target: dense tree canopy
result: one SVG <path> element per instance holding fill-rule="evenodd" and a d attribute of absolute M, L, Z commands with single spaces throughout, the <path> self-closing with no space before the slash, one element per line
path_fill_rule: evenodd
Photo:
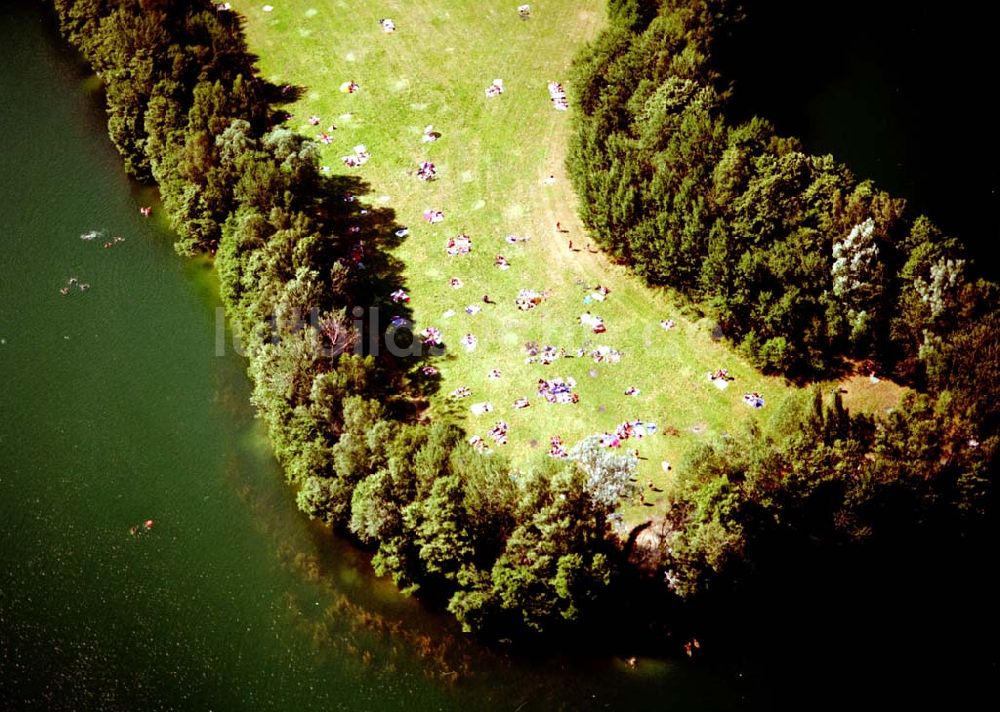
<path fill-rule="evenodd" d="M 995 286 L 972 278 L 959 242 L 945 237 L 925 218 L 909 219 L 901 201 L 856 178 L 830 157 L 810 156 L 759 118 L 733 127 L 724 116 L 726 89 L 711 68 L 711 48 L 727 8 L 724 0 L 612 0 L 610 27 L 578 58 L 575 83 L 581 111 L 569 161 L 585 220 L 598 242 L 651 283 L 668 285 L 711 306 L 730 339 L 763 368 L 786 373 L 821 373 L 846 355 L 876 359 L 925 393 L 914 395 L 882 422 L 848 415 L 836 399 L 787 425 L 785 434 L 744 433 L 717 447 L 708 446 L 678 471 L 655 568 L 668 579 L 660 595 L 698 599 L 714 587 L 764 577 L 810 553 L 880 549 L 909 555 L 936 535 L 948 543 L 972 539 L 991 507 L 990 482 L 997 450 L 998 317 Z M 366 192 L 353 178 L 321 176 L 315 143 L 272 123 L 271 89 L 256 76 L 236 15 L 197 0 L 53 0 L 63 31 L 101 75 L 107 87 L 109 132 L 131 175 L 157 181 L 182 253 L 214 253 L 227 313 L 248 360 L 254 400 L 302 511 L 350 533 L 375 552 L 372 564 L 402 587 L 448 607 L 465 628 L 507 635 L 557 628 L 586 617 L 612 589 L 625 564 L 625 546 L 611 531 L 620 503 L 635 493 L 635 458 L 610 454 L 591 439 L 576 445 L 568 460 L 515 468 L 501 457 L 476 454 L 452 424 L 412 422 L 420 357 L 386 360 L 371 352 L 370 325 L 353 318 L 401 283 L 396 266 L 381 251 L 397 227 L 390 211 L 342 201 L 342 194 Z"/>
<path fill-rule="evenodd" d="M 909 219 L 902 201 L 857 178 L 830 156 L 809 156 L 795 140 L 779 137 L 764 119 L 733 126 L 725 117 L 726 91 L 712 64 L 713 41 L 733 23 L 733 4 L 722 0 L 667 0 L 656 2 L 612 2 L 611 25 L 576 61 L 575 80 L 581 107 L 568 163 L 576 187 L 582 197 L 582 218 L 602 245 L 650 283 L 667 285 L 710 306 L 724 331 L 760 368 L 794 376 L 826 374 L 847 358 L 872 359 L 904 376 L 919 379 L 940 351 L 939 342 L 969 327 L 968 311 L 989 298 L 984 284 L 960 285 L 963 257 L 958 242 L 942 237 L 925 218 Z M 925 260 L 931 250 L 947 253 L 940 265 L 923 267 L 917 275 L 912 259 Z M 914 290 L 938 323 L 924 336 L 926 317 L 914 306 Z"/>
<path fill-rule="evenodd" d="M 924 554 L 973 560 L 989 547 L 998 428 L 997 393 L 1000 335 L 997 329 L 996 286 L 974 278 L 959 241 L 942 235 L 926 217 L 909 217 L 905 203 L 852 174 L 830 156 L 809 156 L 795 139 L 780 137 L 764 119 L 734 125 L 726 119 L 727 84 L 713 70 L 712 42 L 733 23 L 732 3 L 701 0 L 665 0 L 661 2 L 612 2 L 611 25 L 576 60 L 574 85 L 581 99 L 568 165 L 581 199 L 581 217 L 605 249 L 651 284 L 667 285 L 709 311 L 735 346 L 763 369 L 801 378 L 836 373 L 846 359 L 869 360 L 918 390 L 881 422 L 846 414 L 837 399 L 825 407 L 818 392 L 815 408 L 784 434 L 745 433 L 718 446 L 707 445 L 677 472 L 657 559 L 672 592 L 727 607 L 756 589 L 767 591 L 754 601 L 781 600 L 793 571 L 815 571 L 815 586 L 802 594 L 822 600 L 843 581 L 864 577 L 872 591 L 890 591 L 893 577 L 918 582 Z M 968 594 L 969 569 L 952 584 Z M 872 561 L 894 561 L 894 566 L 871 566 Z"/>

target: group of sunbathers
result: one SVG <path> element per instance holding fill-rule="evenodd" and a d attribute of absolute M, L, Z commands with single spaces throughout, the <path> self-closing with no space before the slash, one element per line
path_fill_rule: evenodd
<path fill-rule="evenodd" d="M 579 317 L 580 323 L 590 327 L 593 333 L 598 334 L 606 332 L 606 327 L 601 317 L 592 314 L 588 311 L 587 311 Z"/>
<path fill-rule="evenodd" d="M 590 352 L 590 355 L 595 363 L 608 363 L 615 364 L 620 362 L 622 354 L 617 350 L 607 346 L 600 346 Z"/>
<path fill-rule="evenodd" d="M 565 350 L 549 345 L 539 348 L 537 344 L 530 342 L 524 347 L 528 356 L 525 361 L 526 364 L 540 363 L 543 365 L 549 365 L 557 359 L 561 357 L 565 356 Z"/>
<path fill-rule="evenodd" d="M 501 95 L 503 92 L 503 83 L 502 79 L 494 79 L 492 83 L 486 88 L 485 93 L 487 97 L 495 97 Z"/>
<path fill-rule="evenodd" d="M 436 167 L 432 162 L 424 161 L 418 167 L 416 174 L 419 179 L 426 182 L 433 180 L 436 176 Z"/>
<path fill-rule="evenodd" d="M 522 289 L 515 300 L 516 307 L 522 311 L 527 311 L 539 305 L 548 295 L 544 292 L 536 292 L 532 290 Z"/>
<path fill-rule="evenodd" d="M 433 346 L 438 346 L 443 343 L 441 331 L 435 327 L 427 327 L 419 333 L 421 337 L 424 345 Z"/>
<path fill-rule="evenodd" d="M 357 167 L 363 165 L 368 162 L 370 156 L 365 145 L 359 144 L 354 147 L 354 153 L 344 157 L 342 159 L 345 164 L 350 167 Z"/>
<path fill-rule="evenodd" d="M 568 100 L 563 87 L 560 83 L 550 81 L 548 84 L 548 88 L 551 100 L 555 109 L 558 110 L 564 111 L 568 109 Z"/>
<path fill-rule="evenodd" d="M 509 428 L 508 424 L 504 421 L 498 421 L 487 433 L 488 437 L 492 438 L 497 445 L 505 445 L 509 442 L 507 435 Z M 478 451 L 484 452 L 489 449 L 486 441 L 480 435 L 474 435 L 467 440 L 471 446 Z"/>
<path fill-rule="evenodd" d="M 544 397 L 548 403 L 552 403 L 567 404 L 579 402 L 579 395 L 573 392 L 576 382 L 571 376 L 564 379 L 558 378 L 548 381 L 544 379 L 539 379 L 538 384 L 538 394 Z"/>
<path fill-rule="evenodd" d="M 550 456 L 561 459 L 564 459 L 568 457 L 568 452 L 564 445 L 561 436 L 552 436 L 550 439 L 550 447 L 548 453 Z"/>
<path fill-rule="evenodd" d="M 600 441 L 603 446 L 611 448 L 615 448 L 620 447 L 625 440 L 632 439 L 640 439 L 648 435 L 654 434 L 657 429 L 655 424 L 651 423 L 647 423 L 640 420 L 626 421 L 617 426 L 614 433 L 603 433 L 600 437 Z"/>
<path fill-rule="evenodd" d="M 507 435 L 509 428 L 508 424 L 504 421 L 499 421 L 488 431 L 488 435 L 499 445 L 505 445 L 508 441 Z"/>
<path fill-rule="evenodd" d="M 446 251 L 449 256 L 465 255 L 471 253 L 471 238 L 467 235 L 463 233 L 453 238 L 449 238 L 446 242 Z"/>

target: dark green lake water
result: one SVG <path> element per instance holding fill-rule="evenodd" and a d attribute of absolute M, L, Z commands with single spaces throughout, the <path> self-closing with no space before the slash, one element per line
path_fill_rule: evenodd
<path fill-rule="evenodd" d="M 144 220 L 137 208 L 155 199 L 127 182 L 105 131 L 101 100 L 76 57 L 64 49 L 34 2 L 21 0 L 0 5 L 0 132 L 6 144 L 0 155 L 0 371 L 0 673 L 0 708 L 96 710 L 525 709 L 705 709 L 732 706 L 733 684 L 681 661 L 641 659 L 634 670 L 619 659 L 562 656 L 527 659 L 507 656 L 467 641 L 452 625 L 372 576 L 366 556 L 310 524 L 298 513 L 250 409 L 243 360 L 231 351 L 217 356 L 216 286 L 208 265 L 176 257 L 159 212 Z M 72 276 L 91 286 L 60 294 Z M 117 235 L 126 239 L 107 250 L 102 243 Z M 128 532 L 150 518 L 151 531 Z M 88 242 L 79 235 L 97 230 L 102 235 Z"/>

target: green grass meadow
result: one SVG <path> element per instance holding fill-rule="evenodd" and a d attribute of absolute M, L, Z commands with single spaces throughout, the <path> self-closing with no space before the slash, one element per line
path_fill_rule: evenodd
<path fill-rule="evenodd" d="M 354 173 L 372 185 L 364 201 L 391 208 L 411 232 L 396 253 L 406 266 L 406 287 L 417 328 L 438 326 L 449 349 L 435 363 L 442 372 L 442 388 L 432 401 L 430 416 L 456 418 L 471 435 L 482 435 L 500 419 L 510 424 L 509 444 L 495 447 L 520 462 L 548 449 L 550 436 L 560 435 L 568 447 L 586 435 L 613 430 L 624 419 L 657 423 L 658 434 L 624 443 L 640 453 L 640 482 L 651 480 L 662 490 L 674 473 L 665 473 L 660 462 L 681 463 L 693 446 L 739 429 L 752 418 L 770 429 L 801 403 L 806 393 L 760 373 L 711 336 L 711 323 L 686 320 L 667 294 L 649 289 L 588 248 L 588 239 L 576 215 L 576 200 L 563 166 L 573 107 L 573 91 L 566 81 L 572 57 L 604 24 L 604 4 L 593 0 L 542 0 L 531 3 L 531 18 L 520 19 L 516 1 L 408 0 L 319 2 L 315 0 L 272 0 L 273 11 L 263 12 L 264 2 L 233 2 L 234 9 L 246 17 L 250 44 L 266 80 L 305 88 L 286 126 L 312 137 L 334 124 L 333 143 L 323 146 L 323 163 L 333 172 Z M 525 342 L 566 348 L 608 346 L 623 353 L 619 364 L 597 363 L 588 357 L 559 359 L 550 365 L 526 364 Z M 575 404 L 549 404 L 537 394 L 538 378 L 574 377 L 581 400 Z M 549 298 L 533 310 L 520 312 L 513 303 L 521 288 L 549 292 Z M 553 110 L 546 82 L 563 81 L 571 102 L 569 112 Z M 444 242 L 463 231 L 472 237 L 471 255 L 448 257 Z M 597 336 L 577 320 L 586 309 L 603 318 L 608 331 Z M 364 143 L 372 156 L 366 165 L 351 169 L 340 160 Z M 709 382 L 705 373 L 723 367 L 736 379 L 723 391 Z M 598 283 L 611 289 L 606 301 L 585 306 L 583 297 Z M 436 181 L 418 181 L 414 169 L 425 159 L 437 165 Z M 747 391 L 761 392 L 768 404 L 757 412 L 741 400 Z M 504 94 L 488 99 L 483 92 L 495 77 L 504 80 Z M 432 226 L 421 218 L 426 208 L 443 210 L 446 220 Z M 469 354 L 458 341 L 467 332 L 476 335 L 479 347 Z M 423 143 L 420 135 L 429 123 L 442 135 L 435 143 Z M 491 401 L 495 411 L 474 417 L 470 404 Z M 654 513 L 636 503 L 625 513 L 632 520 Z M 471 388 L 472 396 L 458 401 L 448 395 L 461 385 Z M 361 85 L 358 93 L 343 94 L 338 87 L 348 80 Z M 503 272 L 493 265 L 497 254 L 507 257 L 511 268 Z M 398 29 L 387 35 L 378 23 L 387 16 Z M 527 235 L 527 243 L 507 244 L 506 234 Z M 530 408 L 514 410 L 514 399 L 528 397 Z M 659 324 L 673 318 L 677 327 L 667 332 Z M 459 290 L 448 286 L 452 276 L 465 282 Z M 465 314 L 467 304 L 483 308 L 476 315 Z M 502 372 L 499 381 L 486 378 L 492 368 Z M 647 491 L 647 504 L 666 495 Z M 638 396 L 623 395 L 630 385 L 641 390 Z M 321 118 L 318 127 L 307 122 L 311 114 Z M 497 304 L 483 304 L 484 293 Z M 556 232 L 557 220 L 568 233 Z"/>

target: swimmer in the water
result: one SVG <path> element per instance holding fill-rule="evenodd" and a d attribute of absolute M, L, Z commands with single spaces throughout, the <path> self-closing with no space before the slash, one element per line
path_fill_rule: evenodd
<path fill-rule="evenodd" d="M 70 292 L 69 287 L 64 287 L 59 290 L 62 295 L 66 295 Z"/>

